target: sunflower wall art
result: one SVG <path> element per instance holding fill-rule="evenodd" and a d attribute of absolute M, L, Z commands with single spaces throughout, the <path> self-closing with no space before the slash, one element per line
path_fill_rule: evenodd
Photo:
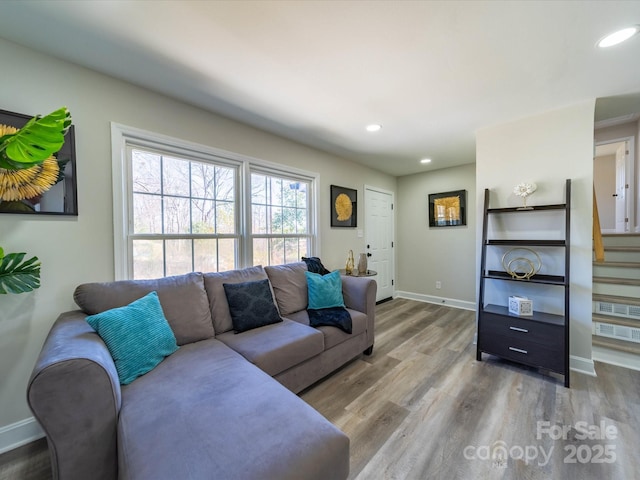
<path fill-rule="evenodd" d="M 41 118 L 0 110 L 0 213 L 41 214 L 78 215 L 77 200 L 74 127 L 70 125 L 71 118 L 65 107 Z M 20 132 L 22 138 L 10 147 L 6 141 Z M 17 162 L 12 156 L 23 157 Z M 39 143 L 47 144 L 48 148 L 43 148 Z M 65 125 L 61 133 L 59 125 Z M 48 152 L 53 148 L 53 153 Z"/>
<path fill-rule="evenodd" d="M 357 227 L 357 190 L 339 186 L 331 185 L 331 227 Z"/>

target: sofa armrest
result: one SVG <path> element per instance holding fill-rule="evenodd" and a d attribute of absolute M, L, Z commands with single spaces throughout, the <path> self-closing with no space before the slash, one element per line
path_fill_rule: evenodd
<path fill-rule="evenodd" d="M 377 283 L 372 277 L 357 277 L 341 275 L 344 301 L 346 307 L 366 314 L 368 318 L 367 323 L 367 347 L 373 346 L 374 342 L 375 311 L 376 301 Z"/>
<path fill-rule="evenodd" d="M 62 313 L 51 328 L 35 366 L 27 388 L 27 400 L 34 415 L 46 433 L 50 452 L 54 479 L 75 478 L 116 479 L 118 474 L 117 441 L 117 424 L 121 401 L 121 390 L 114 362 L 105 344 L 85 320 L 86 315 L 80 311 Z"/>

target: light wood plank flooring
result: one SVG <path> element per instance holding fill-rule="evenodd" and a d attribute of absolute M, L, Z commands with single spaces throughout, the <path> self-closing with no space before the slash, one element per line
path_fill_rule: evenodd
<path fill-rule="evenodd" d="M 486 355 L 483 362 L 475 362 L 475 347 L 472 343 L 475 330 L 474 313 L 442 306 L 399 299 L 377 306 L 376 341 L 373 355 L 357 359 L 302 394 L 303 398 L 349 435 L 351 442 L 351 478 L 360 480 L 381 479 L 532 479 L 640 479 L 640 457 L 636 451 L 640 441 L 640 372 L 596 363 L 597 378 L 573 372 L 571 389 L 565 389 L 560 376 L 551 376 Z M 43 480 L 50 478 L 45 442 L 41 441 L 0 456 L 0 479 Z M 595 425 L 608 427 L 609 438 L 582 439 L 585 428 L 598 437 Z"/>
<path fill-rule="evenodd" d="M 536 370 L 484 355 L 482 363 L 475 360 L 475 312 L 399 299 L 377 306 L 376 341 L 373 356 L 360 358 L 302 394 L 303 398 L 345 432 L 351 439 L 351 478 L 360 480 L 379 479 L 599 479 L 640 479 L 640 468 L 640 372 L 596 363 L 597 378 L 573 372 L 571 389 L 564 388 L 562 377 L 544 375 Z M 606 439 L 595 430 L 602 425 L 609 429 Z M 585 430 L 597 438 L 585 438 Z"/>

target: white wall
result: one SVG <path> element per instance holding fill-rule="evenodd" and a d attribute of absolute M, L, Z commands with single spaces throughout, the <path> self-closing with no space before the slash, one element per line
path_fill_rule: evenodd
<path fill-rule="evenodd" d="M 453 305 L 475 308 L 475 286 L 476 198 L 475 164 L 461 166 L 413 175 L 398 177 L 398 193 L 397 234 L 398 242 L 397 291 L 402 296 L 441 303 L 443 299 L 454 299 Z M 428 194 L 467 189 L 467 226 L 429 228 L 428 223 Z M 441 281 L 442 289 L 436 289 L 435 281 Z M 445 300 L 445 304 L 453 303 Z"/>
<path fill-rule="evenodd" d="M 0 215 L 0 244 L 7 252 L 26 251 L 42 260 L 42 287 L 33 293 L 17 295 L 0 295 L 0 452 L 12 443 L 22 441 L 32 427 L 19 422 L 32 416 L 24 399 L 27 382 L 47 332 L 59 313 L 74 308 L 72 293 L 77 284 L 92 281 L 107 281 L 114 278 L 110 128 L 111 121 L 315 172 L 320 174 L 319 220 L 322 260 L 330 268 L 342 268 L 349 249 L 364 251 L 364 238 L 358 238 L 355 229 L 329 229 L 329 185 L 334 184 L 358 189 L 359 199 L 364 199 L 364 184 L 396 192 L 395 178 L 360 165 L 301 145 L 212 114 L 202 110 L 0 39 L 0 57 L 2 61 L 2 109 L 27 114 L 45 114 L 63 105 L 68 106 L 73 115 L 76 132 L 79 217 L 32 217 L 24 215 Z M 358 201 L 359 228 L 364 228 L 364 201 Z"/>
<path fill-rule="evenodd" d="M 592 209 L 594 100 L 581 104 L 549 112 L 478 131 L 476 137 L 476 183 L 478 206 L 477 218 L 480 222 L 483 190 L 488 187 L 492 193 L 492 207 L 518 206 L 523 201 L 512 193 L 513 186 L 523 181 L 537 182 L 538 190 L 528 199 L 530 204 L 558 203 L 563 201 L 565 179 L 572 178 L 571 271 L 571 347 L 572 367 L 593 372 L 591 349 L 592 271 Z M 478 228 L 477 237 L 478 259 L 482 228 Z M 507 295 L 498 293 L 502 305 L 506 305 Z M 522 231 L 528 227 L 526 219 Z M 495 289 L 508 287 L 491 287 Z M 479 275 L 479 259 L 477 269 Z"/>

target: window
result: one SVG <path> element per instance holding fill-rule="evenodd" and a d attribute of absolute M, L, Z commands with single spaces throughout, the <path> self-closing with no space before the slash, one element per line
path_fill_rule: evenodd
<path fill-rule="evenodd" d="M 252 171 L 251 178 L 252 255 L 254 264 L 270 265 L 287 263 L 299 261 L 301 257 L 310 255 L 312 239 L 311 230 L 309 226 L 310 182 L 297 178 L 287 178 L 257 171 Z"/>
<path fill-rule="evenodd" d="M 240 237 L 237 233 L 236 202 L 237 168 L 168 155 L 132 145 L 128 150 L 131 168 L 131 192 L 132 206 L 129 237 L 132 250 L 132 278 L 152 278 L 180 274 L 192 271 L 221 271 L 235 268 Z"/>
<path fill-rule="evenodd" d="M 301 257 L 313 255 L 317 244 L 315 229 L 315 175 L 281 166 L 119 125 L 112 123 L 115 251 L 116 279 L 141 279 L 183 274 L 192 271 L 222 271 L 259 264 L 270 265 L 299 261 Z"/>

